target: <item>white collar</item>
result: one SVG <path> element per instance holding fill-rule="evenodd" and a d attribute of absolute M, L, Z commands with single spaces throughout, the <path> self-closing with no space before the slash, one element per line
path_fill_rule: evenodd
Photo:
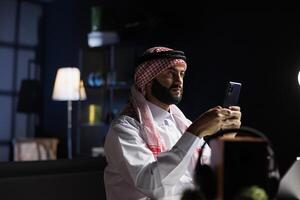
<path fill-rule="evenodd" d="M 171 112 L 169 112 L 154 104 L 148 101 L 146 101 L 148 106 L 149 106 L 149 108 L 153 117 L 153 119 L 156 123 L 160 125 L 160 124 L 164 124 L 164 120 L 168 118 L 172 120 L 173 122 L 174 120 L 172 116 L 171 110 L 169 111 Z"/>

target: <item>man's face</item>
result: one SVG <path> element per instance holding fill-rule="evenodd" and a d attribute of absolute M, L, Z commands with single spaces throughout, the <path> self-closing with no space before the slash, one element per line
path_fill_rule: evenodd
<path fill-rule="evenodd" d="M 183 90 L 183 80 L 186 68 L 185 66 L 181 65 L 177 65 L 177 66 L 167 69 L 161 73 L 152 81 L 151 88 L 151 95 L 153 96 L 163 103 L 166 104 L 170 105 L 171 104 L 175 104 L 179 103 L 182 98 Z"/>

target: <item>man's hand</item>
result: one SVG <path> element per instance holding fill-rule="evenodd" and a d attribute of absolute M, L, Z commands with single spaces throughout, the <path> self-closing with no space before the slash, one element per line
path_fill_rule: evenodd
<path fill-rule="evenodd" d="M 217 106 L 207 111 L 198 117 L 190 126 L 187 130 L 189 132 L 199 137 L 203 137 L 205 136 L 214 134 L 221 129 L 234 128 L 239 128 L 241 124 L 241 120 L 240 122 L 241 116 L 240 107 L 236 106 L 232 106 L 227 109 L 228 108 L 223 108 L 219 106 Z"/>
<path fill-rule="evenodd" d="M 222 124 L 221 129 L 235 128 L 239 128 L 241 125 L 241 116 L 240 107 L 236 106 L 230 106 L 229 109 L 224 108 L 224 109 L 229 110 L 230 113 L 229 117 L 228 117 L 224 119 Z"/>

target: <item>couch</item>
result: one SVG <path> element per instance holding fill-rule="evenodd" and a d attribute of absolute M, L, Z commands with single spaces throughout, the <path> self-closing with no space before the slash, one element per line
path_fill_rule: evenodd
<path fill-rule="evenodd" d="M 85 158 L 69 160 L 32 161 L 18 162 L 0 162 L 0 198 L 3 200 L 18 200 L 22 199 L 27 200 L 97 200 L 105 200 L 105 193 L 103 179 L 103 172 L 106 162 L 104 157 L 99 157 L 95 158 Z"/>

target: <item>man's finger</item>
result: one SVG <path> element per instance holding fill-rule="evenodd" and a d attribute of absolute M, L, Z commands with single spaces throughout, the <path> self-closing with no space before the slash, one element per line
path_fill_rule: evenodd
<path fill-rule="evenodd" d="M 239 106 L 230 106 L 229 109 L 233 111 L 240 111 L 241 110 Z"/>

